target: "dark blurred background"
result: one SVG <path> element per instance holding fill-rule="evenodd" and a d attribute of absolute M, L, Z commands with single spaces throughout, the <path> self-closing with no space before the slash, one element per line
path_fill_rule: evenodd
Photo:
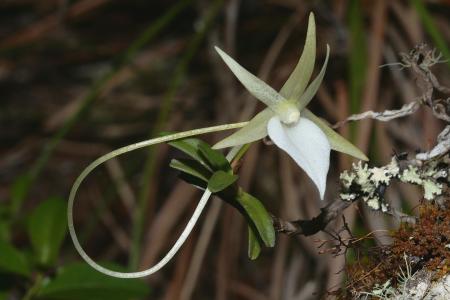
<path fill-rule="evenodd" d="M 34 241 L 30 221 L 42 203 L 65 203 L 74 180 L 91 161 L 113 149 L 158 135 L 162 131 L 179 131 L 247 120 L 262 108 L 248 95 L 212 49 L 218 44 L 244 66 L 278 89 L 294 67 L 303 47 L 309 11 L 315 13 L 317 28 L 317 69 L 322 64 L 326 43 L 331 46 L 331 56 L 324 82 L 309 108 L 333 124 L 351 114 L 369 110 L 394 109 L 417 98 L 421 93 L 412 71 L 395 66 L 378 67 L 399 62 L 401 53 L 410 51 L 416 44 L 425 42 L 447 61 L 431 68 L 441 84 L 449 86 L 450 1 L 372 1 L 340 0 L 336 1 L 252 0 L 205 1 L 199 0 L 160 1 L 78 0 L 0 0 L 0 239 L 4 245 L 0 254 L 0 299 L 42 298 L 63 299 L 114 299 L 110 296 L 42 294 L 39 290 L 65 266 L 81 260 L 65 232 L 55 233 L 65 222 L 65 210 L 41 209 L 46 228 L 34 238 L 47 234 L 50 246 L 53 234 L 61 236 L 53 259 L 39 261 L 35 256 L 46 243 Z M 132 296 L 144 299 L 316 299 L 344 284 L 346 265 L 357 260 L 353 254 L 335 256 L 319 246 L 331 238 L 322 232 L 309 238 L 278 236 L 275 248 L 265 250 L 255 262 L 247 258 L 247 234 L 245 222 L 238 211 L 214 198 L 186 243 L 171 263 L 158 273 L 145 279 L 150 292 Z M 98 261 L 111 262 L 130 271 L 146 269 L 155 263 L 175 241 L 196 205 L 200 194 L 196 189 L 177 179 L 177 173 L 168 167 L 169 160 L 180 153 L 164 145 L 149 149 L 138 150 L 110 161 L 93 173 L 81 187 L 75 207 L 76 229 L 87 252 Z M 288 220 L 315 217 L 323 205 L 308 178 L 285 154 L 273 147 L 259 143 L 252 146 L 241 167 L 240 185 L 260 198 L 271 212 Z M 425 108 L 413 116 L 387 123 L 362 121 L 339 130 L 369 155 L 372 165 L 388 163 L 393 152 L 429 150 L 443 126 Z M 390 243 L 386 231 L 398 225 L 393 220 L 354 205 L 346 210 L 346 219 L 357 235 L 375 231 L 373 245 Z M 421 196 L 415 188 L 401 185 L 388 191 L 387 197 L 392 205 L 412 213 Z M 326 199 L 330 200 L 336 195 L 339 172 L 350 166 L 351 158 L 333 152 Z M 15 256 L 26 265 L 27 271 L 12 273 L 7 261 Z M 211 144 L 217 141 L 225 134 L 213 134 L 202 137 Z"/>

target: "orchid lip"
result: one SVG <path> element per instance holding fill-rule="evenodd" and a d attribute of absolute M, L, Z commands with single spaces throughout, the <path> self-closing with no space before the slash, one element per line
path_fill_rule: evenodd
<path fill-rule="evenodd" d="M 329 168 L 329 161 L 331 146 L 326 136 L 320 128 L 311 121 L 305 118 L 301 118 L 297 123 L 290 126 L 285 125 L 278 116 L 274 116 L 269 121 L 267 126 L 268 134 L 273 142 L 281 149 L 287 153 L 296 162 L 299 167 L 303 169 L 316 186 L 319 192 L 321 199 L 324 199 L 326 184 L 326 179 Z"/>

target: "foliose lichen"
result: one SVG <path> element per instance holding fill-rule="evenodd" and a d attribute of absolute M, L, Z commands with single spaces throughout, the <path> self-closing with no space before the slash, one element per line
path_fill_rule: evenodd
<path fill-rule="evenodd" d="M 380 167 L 371 167 L 366 163 L 359 162 L 353 164 L 351 169 L 345 171 L 340 174 L 341 188 L 340 198 L 344 201 L 354 201 L 361 198 L 368 207 L 376 211 L 389 212 L 389 205 L 384 198 L 384 193 L 387 187 L 395 180 L 405 183 L 412 184 L 420 186 L 423 190 L 424 199 L 429 200 L 434 200 L 437 196 L 442 195 L 446 186 L 449 186 L 450 179 L 449 174 L 449 160 L 447 156 L 437 160 L 428 161 L 421 164 L 413 164 L 408 161 L 393 157 L 388 165 Z"/>

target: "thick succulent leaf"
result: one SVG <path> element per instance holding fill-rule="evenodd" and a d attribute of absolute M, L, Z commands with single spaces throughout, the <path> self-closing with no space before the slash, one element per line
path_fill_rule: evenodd
<path fill-rule="evenodd" d="M 307 109 L 302 110 L 302 116 L 314 122 L 324 133 L 327 137 L 330 143 L 332 149 L 352 156 L 359 159 L 367 161 L 369 160 L 365 154 L 359 149 L 343 137 L 336 132 L 331 128 L 329 126 L 325 121 L 320 118 L 316 116 L 310 111 Z"/>
<path fill-rule="evenodd" d="M 259 255 L 261 251 L 261 246 L 259 241 L 251 226 L 248 226 L 248 256 L 251 260 L 255 260 Z"/>
<path fill-rule="evenodd" d="M 182 180 L 191 185 L 203 191 L 206 190 L 207 185 L 207 181 L 205 181 L 197 177 L 187 173 L 181 172 L 178 177 Z"/>
<path fill-rule="evenodd" d="M 242 145 L 256 141 L 261 139 L 267 136 L 267 123 L 271 117 L 275 114 L 272 110 L 266 108 L 251 119 L 249 123 L 244 127 L 240 129 L 231 135 L 220 141 L 212 147 L 215 149 L 220 149 L 228 147 L 233 147 L 238 145 Z"/>
<path fill-rule="evenodd" d="M 283 125 L 278 117 L 272 117 L 268 124 L 268 133 L 273 142 L 280 148 L 289 154 L 295 161 L 306 173 L 312 180 L 318 188 L 321 200 L 323 199 L 326 187 L 326 180 L 329 167 L 331 146 L 326 136 L 319 127 L 309 120 L 305 118 L 300 118 L 299 122 L 293 126 L 287 126 Z"/>
<path fill-rule="evenodd" d="M 195 138 L 183 138 L 185 139 L 180 139 L 168 142 L 169 145 L 183 152 L 196 160 L 204 166 L 210 170 L 211 170 L 208 165 L 207 161 L 201 154 L 199 149 L 199 145 L 206 145 L 208 144 L 199 139 Z"/>
<path fill-rule="evenodd" d="M 278 104 L 285 99 L 276 91 L 259 78 L 252 74 L 240 65 L 233 59 L 224 52 L 219 48 L 215 47 L 216 50 L 221 57 L 234 74 L 238 79 L 252 95 L 261 101 L 265 104 L 270 108 L 275 111 Z"/>
<path fill-rule="evenodd" d="M 273 226 L 272 219 L 270 215 L 267 211 L 263 205 L 258 199 L 247 193 L 241 190 L 240 190 L 237 195 L 236 199 L 240 206 L 241 205 L 244 210 L 247 217 L 252 224 L 249 225 L 254 227 L 256 230 L 255 234 L 257 233 L 266 247 L 273 247 L 275 244 L 275 230 Z"/>
<path fill-rule="evenodd" d="M 204 182 L 208 182 L 208 179 L 212 173 L 197 161 L 192 159 L 172 159 L 169 165 L 171 167 L 182 172 L 189 174 L 198 178 L 204 181 Z"/>
<path fill-rule="evenodd" d="M 220 170 L 213 173 L 213 174 L 209 180 L 208 183 L 207 187 L 212 193 L 216 193 L 220 192 L 224 190 L 234 183 L 235 183 L 238 178 L 238 175 L 233 174 Z"/>
<path fill-rule="evenodd" d="M 199 145 L 198 149 L 200 150 L 201 157 L 202 155 L 213 172 L 218 171 L 216 170 L 231 171 L 232 169 L 230 163 L 222 153 L 216 150 L 211 148 L 207 143 L 203 143 Z"/>
<path fill-rule="evenodd" d="M 328 45 L 327 46 L 326 57 L 323 65 L 321 69 L 321 70 L 317 76 L 312 82 L 301 96 L 299 100 L 298 101 L 298 106 L 300 111 L 309 104 L 309 103 L 315 95 L 317 92 L 323 80 L 328 62 L 330 49 Z"/>
<path fill-rule="evenodd" d="M 286 82 L 280 90 L 280 94 L 287 99 L 299 99 L 303 93 L 311 77 L 314 68 L 316 53 L 316 32 L 314 16 L 312 13 L 309 16 L 308 29 L 306 37 L 305 44 L 302 54 L 294 70 L 291 74 Z"/>

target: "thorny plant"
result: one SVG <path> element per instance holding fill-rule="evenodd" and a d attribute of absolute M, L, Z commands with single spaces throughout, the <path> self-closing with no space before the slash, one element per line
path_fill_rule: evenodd
<path fill-rule="evenodd" d="M 430 152 L 417 155 L 413 161 L 395 158 L 389 165 L 379 168 L 370 168 L 365 164 L 354 164 L 353 169 L 341 175 L 342 192 L 337 200 L 329 202 L 322 210 L 321 214 L 312 220 L 285 221 L 269 214 L 258 199 L 244 191 L 237 183 L 236 164 L 247 151 L 251 143 L 269 136 L 274 143 L 288 154 L 305 172 L 316 185 L 320 198 L 324 198 L 331 149 L 348 154 L 362 160 L 369 160 L 361 151 L 337 133 L 324 121 L 313 114 L 306 107 L 316 93 L 323 79 L 328 61 L 329 51 L 328 45 L 325 61 L 317 77 L 308 85 L 314 68 L 316 48 L 315 17 L 310 13 L 306 39 L 304 49 L 297 65 L 279 92 L 275 90 L 241 66 L 224 52 L 216 47 L 218 53 L 237 78 L 252 95 L 268 106 L 248 122 L 221 125 L 166 135 L 120 148 L 105 155 L 92 162 L 77 178 L 69 195 L 68 212 L 69 231 L 76 249 L 84 260 L 95 269 L 107 275 L 122 278 L 135 278 L 147 276 L 156 272 L 166 265 L 178 251 L 189 235 L 212 194 L 217 195 L 223 200 L 237 209 L 247 219 L 249 236 L 249 256 L 252 260 L 258 257 L 262 245 L 273 247 L 275 243 L 275 231 L 284 233 L 309 235 L 325 229 L 326 225 L 354 201 L 361 199 L 373 209 L 396 215 L 384 199 L 383 194 L 390 181 L 394 179 L 421 185 L 430 197 L 442 194 L 445 180 L 448 186 L 448 173 L 444 168 L 438 177 L 430 173 L 441 165 L 433 163 L 428 164 L 427 159 L 444 156 L 450 147 L 450 124 L 440 137 L 439 144 Z M 161 143 L 167 143 L 188 155 L 190 159 L 173 159 L 170 166 L 180 171 L 181 178 L 204 191 L 194 212 L 185 228 L 167 254 L 157 263 L 145 271 L 124 273 L 111 270 L 98 264 L 88 256 L 79 242 L 74 228 L 73 215 L 74 202 L 77 191 L 83 181 L 96 167 L 110 159 L 131 151 Z M 447 109 L 438 108 L 442 104 L 432 100 L 433 90 L 447 92 L 446 88 L 441 87 L 432 73 L 427 71 L 430 63 L 424 65 L 423 58 L 419 65 L 412 55 L 403 57 L 411 60 L 406 66 L 413 68 L 418 67 L 429 91 L 420 99 L 396 111 L 387 111 L 383 113 L 370 112 L 349 117 L 346 121 L 372 118 L 383 121 L 411 114 L 422 104 L 430 106 L 436 116 L 443 120 L 447 120 L 448 102 L 443 102 Z M 193 136 L 237 128 L 241 129 L 211 147 Z M 225 157 L 215 149 L 232 147 Z M 428 165 L 431 172 L 423 172 L 422 167 Z M 439 62 L 439 58 L 429 60 Z"/>

